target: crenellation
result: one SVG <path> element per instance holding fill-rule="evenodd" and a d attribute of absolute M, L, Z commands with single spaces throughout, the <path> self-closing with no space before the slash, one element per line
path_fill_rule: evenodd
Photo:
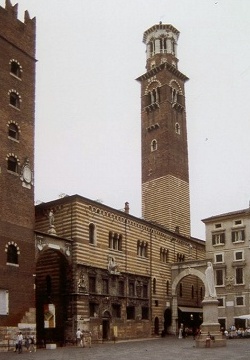
<path fill-rule="evenodd" d="M 36 18 L 30 19 L 28 15 L 25 12 L 25 22 L 20 21 L 18 18 L 18 4 L 12 6 L 10 1 L 6 1 L 6 5 L 5 9 L 0 6 L 0 20 L 1 26 L 5 29 L 4 33 L 0 33 L 0 38 L 8 43 L 10 47 L 13 46 L 15 47 L 17 51 L 20 51 L 31 58 L 35 62 L 35 54 L 36 46 L 35 48 L 36 32 Z"/>

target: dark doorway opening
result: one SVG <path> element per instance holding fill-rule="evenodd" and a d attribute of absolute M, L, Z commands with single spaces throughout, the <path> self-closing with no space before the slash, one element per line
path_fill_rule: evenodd
<path fill-rule="evenodd" d="M 109 319 L 103 319 L 102 324 L 103 329 L 103 333 L 102 336 L 103 340 L 109 340 L 110 330 L 110 324 Z"/>
<path fill-rule="evenodd" d="M 154 333 L 155 335 L 159 335 L 159 319 L 157 316 L 154 321 Z"/>

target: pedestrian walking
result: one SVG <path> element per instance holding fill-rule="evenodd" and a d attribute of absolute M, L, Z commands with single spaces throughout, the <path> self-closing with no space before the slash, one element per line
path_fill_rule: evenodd
<path fill-rule="evenodd" d="M 22 352 L 23 338 L 22 332 L 19 332 L 17 339 L 18 341 L 18 353 L 21 353 Z"/>
<path fill-rule="evenodd" d="M 79 329 L 81 328 L 79 328 L 76 333 L 76 340 L 77 346 L 81 346 L 81 343 L 83 335 L 82 331 Z"/>
<path fill-rule="evenodd" d="M 30 342 L 30 352 L 36 352 L 35 341 L 35 340 L 34 336 L 31 336 L 29 340 Z"/>

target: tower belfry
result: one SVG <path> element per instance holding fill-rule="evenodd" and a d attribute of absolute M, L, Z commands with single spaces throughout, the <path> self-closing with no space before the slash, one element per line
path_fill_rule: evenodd
<path fill-rule="evenodd" d="M 151 27 L 143 33 L 143 41 L 146 45 L 146 72 L 137 79 L 141 84 L 141 139 L 142 173 L 142 215 L 146 220 L 156 222 L 174 231 L 178 231 L 185 235 L 190 236 L 190 210 L 189 187 L 188 152 L 184 85 L 188 78 L 178 70 L 177 46 L 179 31 L 171 25 L 160 23 Z"/>

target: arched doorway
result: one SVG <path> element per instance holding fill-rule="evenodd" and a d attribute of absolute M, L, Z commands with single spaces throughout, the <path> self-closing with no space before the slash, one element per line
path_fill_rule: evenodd
<path fill-rule="evenodd" d="M 41 254 L 38 259 L 36 266 L 36 291 L 37 337 L 38 344 L 42 345 L 50 342 L 54 342 L 62 345 L 64 343 L 65 327 L 67 319 L 72 316 L 68 312 L 69 306 L 68 308 L 71 281 L 70 276 L 70 268 L 68 262 L 63 254 L 59 251 L 52 249 L 46 249 Z"/>

